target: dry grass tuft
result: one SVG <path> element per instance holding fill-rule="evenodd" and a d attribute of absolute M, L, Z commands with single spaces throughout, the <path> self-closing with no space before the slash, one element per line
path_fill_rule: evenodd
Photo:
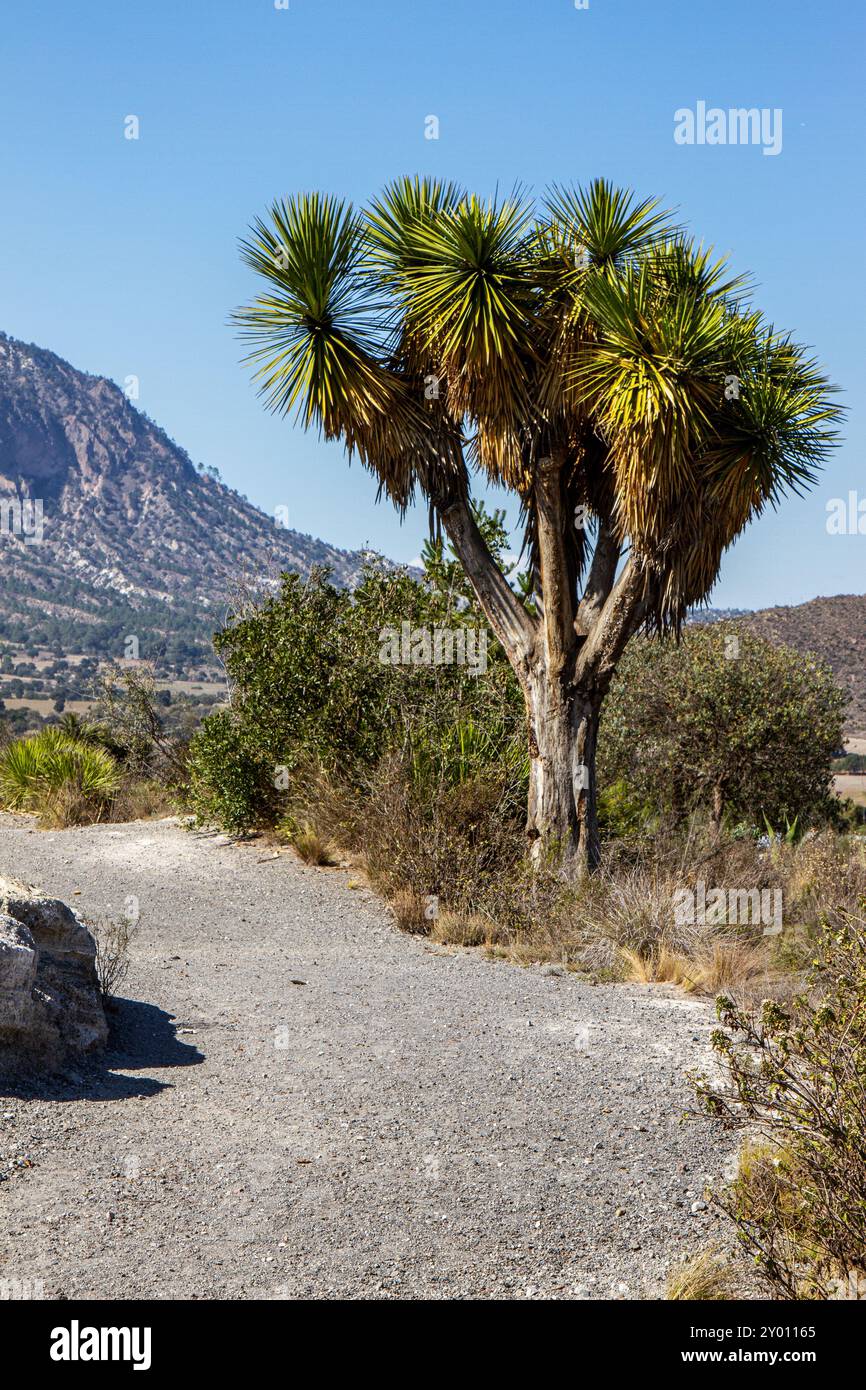
<path fill-rule="evenodd" d="M 430 939 L 440 943 L 471 947 L 489 946 L 495 944 L 497 939 L 497 925 L 481 914 L 447 909 L 436 915 L 431 923 Z"/>
<path fill-rule="evenodd" d="M 113 822 L 130 822 L 138 820 L 155 819 L 173 815 L 177 809 L 177 803 L 165 786 L 159 781 L 152 779 L 129 779 L 123 783 L 113 798 L 107 819 Z"/>
<path fill-rule="evenodd" d="M 713 1247 L 687 1258 L 669 1274 L 665 1299 L 671 1301 L 728 1301 L 738 1297 L 738 1272 L 724 1252 L 717 1248 Z"/>
<path fill-rule="evenodd" d="M 746 940 L 719 940 L 707 944 L 698 952 L 695 964 L 697 968 L 695 988 L 697 992 L 714 995 L 722 992 L 736 994 L 752 990 L 757 983 L 768 985 L 772 982 L 769 961 L 770 952 L 767 944 Z"/>
<path fill-rule="evenodd" d="M 639 983 L 668 983 L 676 985 L 691 993 L 714 995 L 725 992 L 739 995 L 750 992 L 757 983 L 768 985 L 771 981 L 768 949 L 762 944 L 746 940 L 730 940 L 720 939 L 699 944 L 691 956 L 675 952 L 663 943 L 644 956 L 628 946 L 620 948 L 620 957 L 625 967 L 625 979 Z"/>
<path fill-rule="evenodd" d="M 424 899 L 411 888 L 407 887 L 396 891 L 390 899 L 390 905 L 398 926 L 409 934 L 422 935 L 430 935 L 431 921 L 427 915 L 427 905 Z"/>
<path fill-rule="evenodd" d="M 642 984 L 659 983 L 670 983 L 692 990 L 696 987 L 698 973 L 695 963 L 689 961 L 662 944 L 645 955 L 630 947 L 619 947 L 619 954 L 625 968 L 625 977 L 628 981 Z"/>
<path fill-rule="evenodd" d="M 308 864 L 318 866 L 333 866 L 336 861 L 327 843 L 309 823 L 304 823 L 294 832 L 291 842 L 302 860 Z"/>
<path fill-rule="evenodd" d="M 290 844 L 304 862 L 310 865 L 325 867 L 332 866 L 337 862 L 331 847 L 330 837 L 322 833 L 320 826 L 307 817 L 290 815 L 284 818 L 276 827 L 277 839 L 281 842 Z"/>

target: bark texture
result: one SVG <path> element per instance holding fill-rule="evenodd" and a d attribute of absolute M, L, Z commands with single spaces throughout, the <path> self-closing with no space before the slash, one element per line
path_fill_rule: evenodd
<path fill-rule="evenodd" d="M 437 504 L 446 533 L 471 582 L 480 605 L 508 657 L 520 683 L 526 705 L 530 762 L 527 832 L 530 856 L 536 864 L 557 864 L 568 876 L 582 876 L 599 862 L 596 765 L 597 738 L 602 702 L 627 641 L 645 616 L 647 600 L 645 575 L 631 558 L 616 575 L 621 552 L 609 526 L 601 525 L 583 593 L 578 600 L 569 570 L 562 491 L 563 457 L 553 454 L 537 466 L 534 491 L 541 614 L 535 619 L 513 592 L 489 552 L 464 492 Z"/>

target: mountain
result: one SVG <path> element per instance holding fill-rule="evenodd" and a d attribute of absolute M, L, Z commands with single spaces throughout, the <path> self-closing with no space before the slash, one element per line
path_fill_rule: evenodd
<path fill-rule="evenodd" d="M 120 656 L 127 633 L 139 636 L 142 658 L 162 654 L 170 663 L 201 659 L 209 650 L 209 635 L 222 619 L 230 591 L 240 581 L 276 577 L 282 568 L 308 572 L 314 564 L 331 566 L 336 582 L 349 585 L 358 577 L 364 558 L 285 528 L 220 481 L 213 470 L 196 469 L 185 450 L 178 446 L 111 381 L 76 370 L 54 353 L 0 334 L 0 637 L 16 645 Z"/>
<path fill-rule="evenodd" d="M 846 731 L 851 736 L 866 737 L 866 595 L 838 595 L 831 597 L 819 597 L 797 606 L 771 608 L 755 612 L 745 620 L 748 627 L 758 635 L 772 641 L 789 645 L 802 652 L 814 653 L 830 665 L 839 684 L 849 693 L 850 701 L 846 718 Z"/>
<path fill-rule="evenodd" d="M 695 609 L 689 615 L 689 623 L 710 624 L 721 621 L 737 621 L 759 636 L 771 642 L 787 645 L 801 652 L 814 654 L 830 666 L 840 686 L 848 692 L 850 699 L 846 717 L 846 733 L 853 737 L 866 737 L 866 595 L 839 595 L 830 597 L 819 597 L 796 606 L 781 606 L 755 611 L 736 609 Z"/>
<path fill-rule="evenodd" d="M 690 610 L 686 619 L 687 623 L 709 625 L 721 622 L 735 621 L 750 616 L 752 610 L 747 610 L 736 608 L 719 609 L 715 608 L 695 608 Z"/>

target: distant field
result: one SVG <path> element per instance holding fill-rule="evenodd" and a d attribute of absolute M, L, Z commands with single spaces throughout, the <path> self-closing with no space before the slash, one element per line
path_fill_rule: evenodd
<path fill-rule="evenodd" d="M 852 800 L 859 806 L 866 806 L 866 774 L 839 774 L 833 779 L 835 792 L 838 796 Z M 846 752 L 853 754 L 866 754 L 866 737 L 848 737 L 845 741 Z"/>
<path fill-rule="evenodd" d="M 839 775 L 834 778 L 834 790 L 838 796 L 851 799 L 859 806 L 866 806 L 866 774 L 853 774 L 851 775 Z M 852 749 L 849 751 L 862 751 Z"/>
<path fill-rule="evenodd" d="M 156 681 L 158 689 L 170 689 L 172 693 L 178 693 L 220 696 L 226 693 L 226 682 L 205 681 L 176 680 L 172 681 Z"/>
<path fill-rule="evenodd" d="M 43 699 L 35 698 L 5 698 L 6 709 L 18 709 L 27 708 L 35 711 L 44 716 L 54 713 L 54 698 Z M 80 714 L 85 713 L 90 707 L 90 702 L 81 700 L 73 700 L 67 699 L 65 703 L 64 712 L 71 711 Z"/>

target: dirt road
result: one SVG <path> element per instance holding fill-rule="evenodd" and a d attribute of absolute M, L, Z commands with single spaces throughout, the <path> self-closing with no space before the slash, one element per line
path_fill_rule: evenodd
<path fill-rule="evenodd" d="M 592 985 L 542 967 L 524 969 L 438 948 L 398 932 L 373 894 L 350 889 L 346 872 L 305 868 L 292 855 L 188 832 L 171 821 L 45 833 L 9 821 L 0 827 L 0 871 L 35 883 L 89 915 L 119 912 L 129 894 L 140 899 L 141 919 L 109 1053 L 102 1063 L 3 1096 L 0 1109 L 0 1278 L 41 1281 L 45 1297 L 244 1298 L 328 1297 L 435 1298 L 632 1298 L 659 1292 L 672 1260 L 714 1238 L 715 1218 L 701 1203 L 705 1179 L 720 1175 L 727 1148 L 703 1123 L 680 1123 L 689 1095 L 682 1071 L 704 1059 L 712 1017 L 708 1005 L 655 988 Z"/>

